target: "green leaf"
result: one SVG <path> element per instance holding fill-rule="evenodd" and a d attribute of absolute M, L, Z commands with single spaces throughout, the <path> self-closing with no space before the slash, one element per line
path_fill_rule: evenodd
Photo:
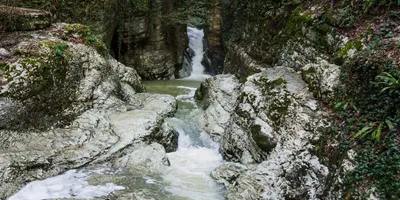
<path fill-rule="evenodd" d="M 346 110 L 348 106 L 348 103 L 346 103 L 345 105 L 344 103 L 343 110 Z"/>
<path fill-rule="evenodd" d="M 394 127 L 392 123 L 389 119 L 386 119 L 385 121 L 388 126 L 390 130 L 394 130 Z M 400 0 L 399 0 L 399 1 L 400 1 Z"/>
<path fill-rule="evenodd" d="M 335 107 L 337 110 L 338 108 L 339 110 L 340 106 L 341 108 L 344 103 L 342 102 L 340 102 L 336 104 Z"/>
<path fill-rule="evenodd" d="M 366 127 L 365 127 L 356 133 L 350 140 L 351 141 L 353 141 L 357 138 L 361 136 L 362 137 L 363 137 L 367 134 L 372 131 L 372 129 L 371 131 L 372 127 L 368 126 Z"/>
<path fill-rule="evenodd" d="M 380 140 L 382 128 L 382 124 L 380 124 L 376 130 L 372 133 L 372 137 L 375 139 L 379 142 Z"/>
<path fill-rule="evenodd" d="M 381 92 L 382 93 L 389 89 L 393 88 L 391 87 L 386 87 L 382 89 Z"/>

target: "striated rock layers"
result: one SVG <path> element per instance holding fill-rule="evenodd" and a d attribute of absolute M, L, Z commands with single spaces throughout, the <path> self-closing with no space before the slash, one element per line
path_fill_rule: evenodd
<path fill-rule="evenodd" d="M 165 118 L 174 114 L 176 107 L 176 100 L 170 95 L 154 95 L 137 93 L 143 91 L 141 80 L 135 70 L 118 62 L 106 53 L 101 42 L 84 36 L 81 31 L 86 27 L 80 25 L 56 24 L 44 31 L 39 31 L 7 34 L 0 47 L 9 52 L 8 57 L 2 62 L 0 72 L 3 76 L 0 93 L 0 142 L 0 199 L 7 198 L 28 182 L 53 176 L 69 170 L 90 166 L 121 167 L 128 168 L 139 166 L 154 171 L 161 165 L 170 164 L 164 153 L 176 150 L 178 134 L 164 123 Z"/>
<path fill-rule="evenodd" d="M 118 37 L 122 42 L 122 48 L 118 49 L 121 62 L 128 66 L 136 69 L 138 73 L 143 79 L 150 80 L 172 79 L 180 77 L 178 72 L 182 67 L 184 58 L 183 55 L 188 43 L 188 39 L 186 33 L 186 27 L 183 25 L 172 25 L 163 22 L 163 16 L 168 14 L 173 11 L 174 1 L 168 1 L 164 2 L 160 0 L 152 1 L 150 8 L 144 12 L 135 12 L 133 15 L 132 12 L 121 13 L 121 23 L 118 29 L 124 33 Z"/>
<path fill-rule="evenodd" d="M 213 75 L 220 74 L 223 72 L 223 68 L 225 56 L 223 45 L 223 28 L 222 15 L 223 9 L 222 11 L 223 1 L 221 0 L 207 0 L 208 4 L 208 8 L 210 13 L 209 17 L 207 19 L 207 24 L 205 28 L 206 44 L 206 51 L 204 55 L 204 60 L 203 64 L 208 72 Z"/>

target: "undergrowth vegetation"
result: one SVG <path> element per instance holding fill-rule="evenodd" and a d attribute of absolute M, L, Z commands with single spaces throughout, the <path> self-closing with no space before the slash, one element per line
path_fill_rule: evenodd
<path fill-rule="evenodd" d="M 335 102 L 333 102 L 337 117 L 336 126 L 342 142 L 343 152 L 352 149 L 357 153 L 355 159 L 356 168 L 345 176 L 345 185 L 346 191 L 343 198 L 367 199 L 372 194 L 381 199 L 400 199 L 400 87 L 399 83 L 400 77 L 400 43 L 397 39 L 400 35 L 400 30 L 398 26 L 400 20 L 399 1 L 370 1 L 358 1 L 360 9 L 353 9 L 357 1 L 351 1 L 349 6 L 334 9 L 327 12 L 328 23 L 337 27 L 339 32 L 346 34 L 352 39 L 345 47 L 337 52 L 335 61 L 342 66 L 341 84 L 338 89 Z M 347 54 L 351 48 L 355 51 L 354 55 Z M 376 13 L 374 15 L 365 13 Z"/>
<path fill-rule="evenodd" d="M 335 97 L 328 107 L 333 109 L 336 116 L 332 128 L 335 133 L 330 133 L 322 140 L 339 140 L 340 144 L 336 150 L 328 150 L 322 157 L 330 157 L 328 165 L 334 166 L 334 162 L 343 160 L 347 151 L 351 149 L 355 151 L 357 155 L 353 161 L 357 167 L 346 175 L 345 184 L 338 186 L 344 191 L 343 196 L 337 199 L 367 199 L 371 193 L 381 199 L 400 199 L 400 91 L 399 87 L 400 71 L 400 0 L 322 0 L 299 1 L 295 0 L 279 1 L 263 1 L 259 0 L 251 1 L 230 1 L 226 0 L 224 18 L 224 38 L 236 44 L 244 46 L 251 57 L 256 60 L 273 66 L 276 62 L 277 54 L 288 39 L 292 40 L 298 37 L 300 42 L 310 40 L 307 30 L 313 30 L 312 45 L 331 62 L 341 66 L 342 74 L 340 85 L 335 93 Z M 337 35 L 346 35 L 349 40 L 340 46 L 333 46 L 328 36 Z M 340 163 L 335 167 L 340 168 Z"/>

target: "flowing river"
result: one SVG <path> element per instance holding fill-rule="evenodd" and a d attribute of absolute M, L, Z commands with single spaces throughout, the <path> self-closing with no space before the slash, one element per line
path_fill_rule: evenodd
<path fill-rule="evenodd" d="M 201 111 L 194 100 L 194 95 L 196 88 L 200 85 L 200 81 L 180 80 L 175 81 L 149 82 L 145 83 L 149 92 L 154 93 L 168 93 L 174 95 L 178 101 L 178 110 L 174 118 L 167 119 L 167 122 L 179 132 L 178 151 L 167 154 L 172 165 L 165 170 L 162 176 L 166 184 L 166 190 L 175 196 L 184 197 L 183 199 L 204 200 L 214 200 L 222 199 L 223 188 L 214 181 L 210 176 L 211 171 L 223 163 L 223 160 L 218 150 L 218 145 L 211 140 L 207 133 L 202 130 L 200 125 Z"/>
<path fill-rule="evenodd" d="M 167 123 L 179 132 L 178 150 L 167 155 L 171 165 L 162 169 L 159 173 L 151 173 L 139 170 L 135 172 L 130 171 L 110 169 L 91 169 L 71 170 L 61 175 L 44 180 L 31 182 L 8 200 L 34 200 L 64 198 L 77 199 L 103 197 L 128 190 L 138 191 L 143 196 L 154 199 L 187 200 L 216 200 L 223 199 L 223 186 L 216 183 L 210 176 L 211 171 L 223 163 L 223 159 L 218 150 L 218 144 L 214 143 L 201 127 L 201 109 L 194 99 L 194 95 L 201 82 L 210 75 L 203 74 L 204 68 L 201 64 L 203 57 L 203 31 L 188 27 L 188 34 L 190 41 L 190 46 L 195 53 L 192 62 L 192 75 L 184 80 L 158 81 L 148 81 L 144 83 L 149 93 L 164 94 L 170 94 L 178 100 L 178 109 L 175 117 L 166 119 Z"/>

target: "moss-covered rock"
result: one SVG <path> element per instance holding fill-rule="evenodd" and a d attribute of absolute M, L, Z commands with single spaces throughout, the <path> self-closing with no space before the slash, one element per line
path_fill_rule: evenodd
<path fill-rule="evenodd" d="M 113 92 L 118 93 L 122 83 L 127 84 L 134 88 L 139 92 L 143 90 L 140 79 L 134 70 L 122 70 L 124 67 L 107 54 L 104 45 L 100 40 L 92 38 L 88 28 L 81 25 L 57 24 L 46 31 L 28 32 L 23 34 L 17 33 L 10 33 L 5 36 L 5 41 L 12 41 L 16 38 L 18 42 L 9 48 L 11 55 L 1 66 L 1 73 L 6 81 L 1 84 L 0 96 L 16 104 L 12 110 L 6 114 L 1 116 L 0 127 L 8 129 L 47 128 L 51 126 L 64 126 L 76 116 L 94 106 L 82 102 L 91 102 L 95 97 L 97 101 L 106 100 L 100 98 L 102 93 Z M 104 91 L 100 85 L 104 80 L 113 79 L 122 81 L 113 83 L 116 91 Z M 38 34 L 35 38 L 30 37 L 31 34 Z M 100 55 L 96 49 L 102 50 Z"/>
<path fill-rule="evenodd" d="M 328 169 L 314 154 L 313 148 L 315 142 L 322 135 L 313 127 L 327 127 L 328 125 L 322 122 L 326 117 L 324 113 L 319 111 L 311 93 L 309 92 L 306 84 L 295 70 L 284 67 L 267 68 L 261 72 L 248 77 L 246 82 L 241 86 L 242 92 L 237 98 L 236 106 L 232 113 L 222 136 L 220 151 L 225 159 L 247 165 L 249 169 L 238 175 L 225 177 L 217 170 L 214 176 L 219 181 L 227 185 L 226 199 L 256 199 L 261 197 L 265 199 L 283 199 L 289 197 L 295 197 L 301 199 L 308 195 L 310 199 L 323 195 L 324 183 L 328 176 Z M 214 99 L 208 99 L 212 105 L 220 103 Z M 269 191 L 268 194 L 261 191 Z"/>
<path fill-rule="evenodd" d="M 341 69 L 338 65 L 331 64 L 324 61 L 319 64 L 309 64 L 302 68 L 302 76 L 303 80 L 307 83 L 310 90 L 314 95 L 319 100 L 327 102 L 331 101 L 334 97 L 334 92 L 338 85 L 341 72 Z"/>
<path fill-rule="evenodd" d="M 5 31 L 29 31 L 42 29 L 46 28 L 50 26 L 52 21 L 51 17 L 51 13 L 41 10 L 28 9 L 24 8 L 16 7 L 12 7 L 0 5 L 0 21 L 3 21 L 0 25 L 0 32 Z"/>

